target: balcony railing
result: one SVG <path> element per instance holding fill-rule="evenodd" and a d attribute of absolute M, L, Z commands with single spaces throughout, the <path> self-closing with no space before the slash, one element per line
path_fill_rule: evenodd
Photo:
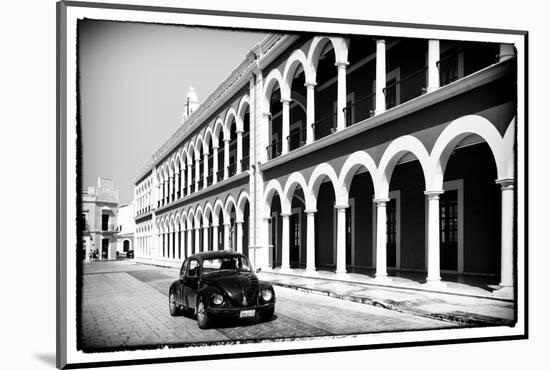
<path fill-rule="evenodd" d="M 305 145 L 306 139 L 306 132 L 305 128 L 303 129 L 299 129 L 287 136 L 288 145 L 289 151 L 291 151 Z"/>
<path fill-rule="evenodd" d="M 268 159 L 273 159 L 281 155 L 282 149 L 282 141 L 276 141 L 266 147 Z"/>
<path fill-rule="evenodd" d="M 463 52 L 463 48 L 458 48 L 455 52 L 444 57 L 437 61 L 436 64 L 439 70 L 440 86 L 444 86 L 453 82 L 459 79 L 459 63 L 458 65 L 459 55 Z"/>
<path fill-rule="evenodd" d="M 250 157 L 248 156 L 241 158 L 241 170 L 243 171 L 247 171 L 249 169 L 250 163 Z"/>
<path fill-rule="evenodd" d="M 203 183 L 204 183 L 202 176 L 198 181 L 198 188 L 200 191 L 203 187 Z"/>
<path fill-rule="evenodd" d="M 325 117 L 312 123 L 314 134 L 315 141 L 316 140 L 333 133 L 336 132 L 336 124 L 337 114 L 335 113 Z"/>
<path fill-rule="evenodd" d="M 223 168 L 219 169 L 216 173 L 217 177 L 217 180 L 218 182 L 223 180 L 224 178 L 224 169 Z"/>
<path fill-rule="evenodd" d="M 230 177 L 235 175 L 236 173 L 236 162 L 230 162 L 228 166 L 228 176 Z"/>
<path fill-rule="evenodd" d="M 372 117 L 374 115 L 375 105 L 375 93 L 372 93 L 356 100 L 352 103 L 347 105 L 344 109 L 345 116 L 346 122 L 346 126 L 349 126 L 368 118 Z"/>
<path fill-rule="evenodd" d="M 213 181 L 213 170 L 211 169 L 209 169 L 209 172 L 207 178 L 206 177 L 207 182 L 207 186 L 208 186 L 212 185 Z"/>
<path fill-rule="evenodd" d="M 427 66 L 420 69 L 397 81 L 386 86 L 383 90 L 386 102 L 386 109 L 389 109 L 397 105 L 399 97 L 399 104 L 400 104 L 426 93 L 426 80 Z M 398 98 L 397 90 L 398 86 L 400 90 L 399 96 Z"/>

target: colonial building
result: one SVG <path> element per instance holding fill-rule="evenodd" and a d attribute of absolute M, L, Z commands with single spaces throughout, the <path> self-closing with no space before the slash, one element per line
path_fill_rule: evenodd
<path fill-rule="evenodd" d="M 113 180 L 99 177 L 97 180 L 97 187 L 88 187 L 87 191 L 82 191 L 82 212 L 81 217 L 83 233 L 82 247 L 83 251 L 83 259 L 88 261 L 97 257 L 99 260 L 108 259 L 116 259 L 117 244 L 117 240 L 118 190 L 114 188 Z"/>
<path fill-rule="evenodd" d="M 245 59 L 207 99 L 190 112 L 188 99 L 183 124 L 135 176 L 136 257 L 145 262 L 178 266 L 185 257 L 202 250 L 233 249 L 246 253 L 257 268 L 283 273 L 300 272 L 316 276 L 319 270 L 331 271 L 336 279 L 352 273 L 367 274 L 382 283 L 391 283 L 391 276 L 411 272 L 424 276 L 427 284 L 442 287 L 441 276 L 480 275 L 499 284 L 504 294 L 513 288 L 515 175 L 516 61 L 514 45 L 494 43 L 363 36 L 340 37 L 305 34 L 271 34 L 249 52 Z"/>
<path fill-rule="evenodd" d="M 134 235 L 135 231 L 134 210 L 133 203 L 129 205 L 122 205 L 118 207 L 117 226 L 117 251 L 120 256 L 121 253 L 125 254 L 129 251 L 134 249 Z"/>

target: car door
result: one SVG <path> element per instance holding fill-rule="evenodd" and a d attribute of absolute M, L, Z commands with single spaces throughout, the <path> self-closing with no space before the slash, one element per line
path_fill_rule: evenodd
<path fill-rule="evenodd" d="M 185 301 L 185 305 L 190 308 L 195 308 L 198 287 L 199 273 L 199 261 L 195 259 L 190 259 L 187 267 L 185 276 L 183 282 Z"/>
<path fill-rule="evenodd" d="M 176 302 L 181 305 L 186 305 L 184 294 L 184 288 L 183 284 L 188 263 L 187 259 L 182 265 L 181 269 L 180 270 L 178 283 L 176 285 Z"/>

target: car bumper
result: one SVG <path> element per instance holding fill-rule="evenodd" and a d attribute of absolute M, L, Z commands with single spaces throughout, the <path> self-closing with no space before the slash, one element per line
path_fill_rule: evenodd
<path fill-rule="evenodd" d="M 241 311 L 255 310 L 256 315 L 257 314 L 263 311 L 274 308 L 275 304 L 274 301 L 270 303 L 255 306 L 240 308 L 218 308 L 210 307 L 206 308 L 206 312 L 214 317 L 225 317 L 240 318 Z"/>

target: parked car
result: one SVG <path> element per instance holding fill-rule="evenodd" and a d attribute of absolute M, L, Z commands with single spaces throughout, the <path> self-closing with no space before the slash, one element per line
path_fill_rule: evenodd
<path fill-rule="evenodd" d="M 253 318 L 258 317 L 263 321 L 268 321 L 273 316 L 275 307 L 275 293 L 271 284 L 259 280 L 253 270 L 247 257 L 240 253 L 228 251 L 215 251 L 195 254 L 187 258 L 182 265 L 179 279 L 173 282 L 169 289 L 169 311 L 172 316 L 177 316 L 185 310 L 192 310 L 197 318 L 198 326 L 203 329 L 208 327 L 214 318 Z"/>
<path fill-rule="evenodd" d="M 128 250 L 126 253 L 126 257 L 129 258 L 134 258 L 134 250 Z"/>

